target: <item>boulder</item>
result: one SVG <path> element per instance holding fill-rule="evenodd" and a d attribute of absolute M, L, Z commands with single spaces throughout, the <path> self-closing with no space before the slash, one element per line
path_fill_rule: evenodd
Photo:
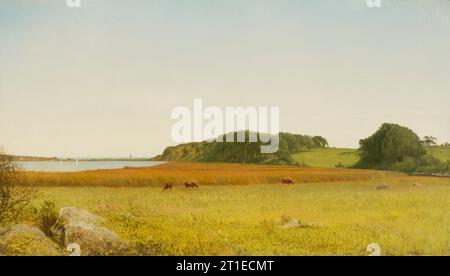
<path fill-rule="evenodd" d="M 87 211 L 74 207 L 65 207 L 60 210 L 59 216 L 51 231 L 55 240 L 59 242 L 61 246 L 66 247 L 70 244 L 78 244 L 81 250 L 81 255 L 124 255 L 129 249 L 128 244 L 119 238 L 116 234 L 105 227 L 101 218 Z"/>
<path fill-rule="evenodd" d="M 304 223 L 297 219 L 293 219 L 285 223 L 280 226 L 281 229 L 300 228 L 317 228 L 321 227 L 321 226 L 314 224 L 308 223 Z"/>
<path fill-rule="evenodd" d="M 301 225 L 300 221 L 298 219 L 294 219 L 292 220 L 288 221 L 290 222 L 284 223 L 284 224 L 279 227 L 283 229 L 296 228 L 301 226 Z"/>
<path fill-rule="evenodd" d="M 5 228 L 0 228 L 0 255 L 44 256 L 53 256 L 62 255 L 63 253 L 57 245 L 53 241 L 46 237 L 42 231 L 36 228 L 21 224 L 19 224 Z"/>

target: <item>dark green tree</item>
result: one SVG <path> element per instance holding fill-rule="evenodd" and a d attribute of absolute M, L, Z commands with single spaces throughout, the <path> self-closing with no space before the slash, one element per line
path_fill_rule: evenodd
<path fill-rule="evenodd" d="M 367 138 L 360 140 L 360 160 L 357 165 L 358 167 L 367 168 L 388 168 L 397 162 L 403 162 L 407 157 L 414 158 L 418 158 L 422 156 L 426 153 L 419 137 L 413 131 L 408 128 L 394 124 L 384 123 L 374 134 Z"/>
<path fill-rule="evenodd" d="M 433 146 L 437 144 L 437 138 L 432 136 L 424 136 L 423 141 L 424 144 L 428 146 Z"/>
<path fill-rule="evenodd" d="M 329 147 L 328 142 L 324 137 L 320 136 L 315 136 L 312 138 L 314 143 L 315 147 L 321 147 L 319 148 Z"/>
<path fill-rule="evenodd" d="M 419 137 L 411 129 L 395 124 L 384 123 L 373 135 L 365 139 L 360 140 L 360 159 L 356 166 L 360 168 L 383 169 L 400 171 L 405 172 L 439 172 L 447 170 L 445 164 L 432 156 L 427 154 L 423 144 Z"/>

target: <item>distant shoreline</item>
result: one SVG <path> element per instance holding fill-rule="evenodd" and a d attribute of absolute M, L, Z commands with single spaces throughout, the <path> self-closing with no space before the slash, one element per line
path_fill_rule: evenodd
<path fill-rule="evenodd" d="M 11 156 L 12 160 L 16 162 L 33 162 L 44 161 L 65 162 L 84 161 L 152 161 L 152 158 L 83 158 L 79 159 L 73 158 L 68 158 L 46 157 L 24 156 Z"/>

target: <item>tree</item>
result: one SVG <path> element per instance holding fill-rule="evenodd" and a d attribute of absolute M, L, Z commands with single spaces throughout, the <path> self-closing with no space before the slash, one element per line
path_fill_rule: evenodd
<path fill-rule="evenodd" d="M 320 136 L 315 136 L 312 138 L 316 147 L 320 147 L 324 148 L 329 146 L 328 142 L 324 137 Z"/>
<path fill-rule="evenodd" d="M 428 146 L 433 146 L 437 144 L 437 138 L 432 136 L 424 136 L 423 141 L 424 144 Z"/>
<path fill-rule="evenodd" d="M 34 197 L 35 193 L 33 189 L 25 187 L 18 187 L 20 178 L 17 172 L 17 165 L 12 161 L 12 157 L 4 154 L 0 152 L 0 224 L 2 224 L 14 221 L 19 221 L 25 213 L 31 201 Z"/>
<path fill-rule="evenodd" d="M 402 162 L 408 158 L 416 159 L 421 157 L 426 154 L 426 152 L 418 136 L 411 129 L 395 124 L 384 123 L 374 134 L 367 138 L 360 140 L 360 160 L 356 166 L 363 168 L 388 169 L 392 167 L 395 163 Z"/>

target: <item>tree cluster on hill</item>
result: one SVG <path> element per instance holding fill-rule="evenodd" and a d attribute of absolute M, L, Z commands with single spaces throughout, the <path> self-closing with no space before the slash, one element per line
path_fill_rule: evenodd
<path fill-rule="evenodd" d="M 235 142 L 206 142 L 208 141 L 188 143 L 172 147 L 167 147 L 162 154 L 152 160 L 167 161 L 172 161 L 179 160 L 205 162 L 219 162 L 242 163 L 271 164 L 278 164 L 295 165 L 296 163 L 291 156 L 291 154 L 314 148 L 328 147 L 328 143 L 326 139 L 320 136 L 316 136 L 300 135 L 288 133 L 279 133 L 279 148 L 277 152 L 269 154 L 261 153 L 261 146 L 265 144 L 259 139 L 260 135 L 258 134 L 257 142 L 249 142 L 250 131 L 245 131 L 245 142 L 237 142 L 238 131 L 233 133 Z M 226 141 L 226 133 L 221 140 Z"/>
<path fill-rule="evenodd" d="M 358 168 L 379 169 L 394 170 L 404 172 L 440 172 L 449 170 L 449 164 L 441 161 L 426 153 L 423 141 L 411 129 L 395 124 L 384 123 L 374 134 L 367 138 L 360 140 L 360 161 L 354 166 Z"/>
<path fill-rule="evenodd" d="M 299 165 L 293 158 L 293 154 L 318 148 L 325 148 L 329 146 L 326 139 L 320 136 L 313 136 L 293 134 L 284 132 L 279 133 L 279 149 L 274 153 L 261 153 L 261 146 L 265 144 L 259 140 L 260 135 L 256 133 L 258 138 L 257 142 L 248 142 L 251 132 L 245 131 L 245 142 L 199 142 L 188 143 L 166 148 L 161 155 L 156 156 L 153 160 L 160 161 L 186 161 L 266 164 Z M 450 172 L 450 161 L 442 161 L 427 153 L 427 149 L 433 148 L 437 139 L 432 136 L 425 136 L 423 140 L 410 129 L 396 124 L 384 123 L 374 134 L 367 138 L 360 140 L 360 160 L 352 167 L 370 169 L 391 170 L 410 173 L 415 172 L 424 173 Z M 234 141 L 237 141 L 238 132 L 227 134 L 234 135 Z M 222 135 L 221 140 L 226 141 L 226 135 Z M 344 167 L 341 163 L 337 167 Z"/>

